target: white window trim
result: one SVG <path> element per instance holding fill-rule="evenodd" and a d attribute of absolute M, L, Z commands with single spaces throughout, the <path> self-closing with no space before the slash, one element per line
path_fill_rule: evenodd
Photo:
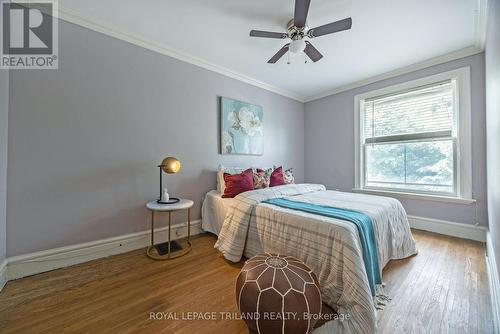
<path fill-rule="evenodd" d="M 355 170 L 354 191 L 408 198 L 421 199 L 468 204 L 475 202 L 472 196 L 472 168 L 471 145 L 471 96 L 470 67 L 463 67 L 458 69 L 441 73 L 411 81 L 367 92 L 354 96 L 354 131 L 355 153 Z M 363 189 L 362 185 L 364 184 L 362 169 L 364 163 L 362 153 L 362 144 L 360 140 L 361 128 L 360 116 L 361 106 L 361 101 L 370 98 L 416 88 L 426 85 L 451 79 L 457 81 L 458 99 L 458 137 L 457 142 L 458 154 L 455 160 L 460 164 L 457 173 L 457 186 L 458 191 L 457 196 L 448 196 L 405 192 L 404 189 L 400 192 L 396 190 L 389 190 Z"/>

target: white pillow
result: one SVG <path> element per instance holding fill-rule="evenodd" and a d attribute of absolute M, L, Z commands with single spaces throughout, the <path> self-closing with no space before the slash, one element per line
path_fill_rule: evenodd
<path fill-rule="evenodd" d="M 233 174 L 238 174 L 246 170 L 245 168 L 237 167 L 225 167 L 221 165 L 219 165 L 217 175 L 217 190 L 222 194 L 224 193 L 225 189 L 224 173 Z"/>

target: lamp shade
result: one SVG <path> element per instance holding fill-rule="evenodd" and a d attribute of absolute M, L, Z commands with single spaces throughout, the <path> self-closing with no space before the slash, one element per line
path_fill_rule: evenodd
<path fill-rule="evenodd" d="M 169 174 L 173 174 L 177 173 L 180 169 L 181 168 L 181 164 L 179 160 L 173 157 L 168 157 L 164 159 L 163 160 L 160 166 L 164 172 Z"/>
<path fill-rule="evenodd" d="M 306 44 L 304 40 L 302 39 L 297 39 L 292 41 L 290 44 L 289 49 L 293 54 L 298 53 L 304 51 L 306 47 Z"/>

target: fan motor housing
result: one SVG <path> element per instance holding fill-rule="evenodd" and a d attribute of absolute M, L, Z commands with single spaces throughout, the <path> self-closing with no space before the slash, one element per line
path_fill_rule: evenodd
<path fill-rule="evenodd" d="M 306 36 L 307 36 L 307 32 L 309 29 L 307 23 L 304 27 L 300 28 L 295 26 L 294 24 L 294 20 L 293 18 L 288 22 L 287 27 L 287 33 L 290 39 L 300 39 Z"/>

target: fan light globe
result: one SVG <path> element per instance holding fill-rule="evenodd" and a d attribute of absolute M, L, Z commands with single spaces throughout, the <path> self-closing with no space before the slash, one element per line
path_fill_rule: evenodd
<path fill-rule="evenodd" d="M 289 48 L 292 53 L 298 53 L 304 51 L 306 47 L 306 45 L 305 41 L 301 39 L 296 39 L 298 40 L 293 40 L 290 44 Z"/>
<path fill-rule="evenodd" d="M 181 168 L 181 164 L 179 160 L 173 157 L 166 157 L 162 162 L 160 166 L 164 172 L 169 174 L 173 174 L 177 173 L 180 169 Z"/>

